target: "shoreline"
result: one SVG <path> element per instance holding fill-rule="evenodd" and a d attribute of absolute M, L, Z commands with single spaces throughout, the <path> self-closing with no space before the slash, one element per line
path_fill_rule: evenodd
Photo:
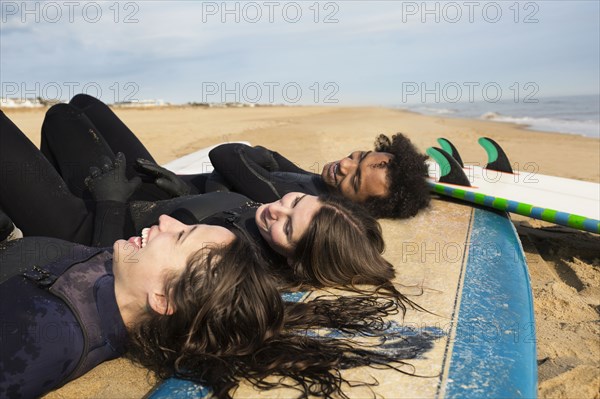
<path fill-rule="evenodd" d="M 458 116 L 452 116 L 452 114 L 440 113 L 438 114 L 421 112 L 408 108 L 385 106 L 347 106 L 333 105 L 329 106 L 299 105 L 267 104 L 243 104 L 238 106 L 224 105 L 212 105 L 173 104 L 169 105 L 134 106 L 126 105 L 110 105 L 111 110 L 152 111 L 156 111 L 174 109 L 196 109 L 200 110 L 217 109 L 258 108 L 309 108 L 313 107 L 322 108 L 377 108 L 388 109 L 428 117 L 453 119 L 462 120 L 468 123 L 470 121 L 478 121 L 502 124 L 523 130 L 532 132 L 543 133 L 566 135 L 600 140 L 600 137 L 593 137 L 582 133 L 553 130 L 543 130 L 537 129 L 531 124 L 508 121 L 502 121 L 478 117 Z M 43 106 L 41 107 L 16 107 L 4 108 L 0 107 L 4 112 L 37 112 L 41 111 L 46 112 L 51 106 Z"/>
<path fill-rule="evenodd" d="M 440 117 L 450 119 L 455 119 L 462 120 L 468 123 L 470 121 L 480 121 L 501 124 L 510 126 L 514 128 L 529 132 L 543 133 L 565 135 L 600 140 L 600 138 L 592 137 L 581 133 L 558 131 L 542 130 L 536 129 L 530 124 L 513 122 L 507 121 L 503 121 L 491 120 L 479 118 L 473 118 L 462 116 L 455 116 L 440 114 L 438 117 L 438 115 L 423 113 L 408 109 L 402 109 L 401 107 L 400 111 L 405 112 L 411 113 L 424 116 L 433 117 L 435 118 Z"/>

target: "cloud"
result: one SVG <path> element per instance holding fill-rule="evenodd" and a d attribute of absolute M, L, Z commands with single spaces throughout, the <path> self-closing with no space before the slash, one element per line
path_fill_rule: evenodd
<path fill-rule="evenodd" d="M 509 2 L 502 3 L 502 19 L 493 23 L 486 20 L 482 11 L 486 3 L 479 3 L 471 22 L 463 2 L 459 21 L 451 22 L 455 16 L 444 2 L 427 3 L 430 11 L 438 6 L 437 14 L 406 7 L 421 6 L 422 2 L 359 1 L 345 2 L 281 2 L 272 11 L 272 23 L 265 2 L 226 2 L 149 1 L 145 2 L 86 2 L 99 4 L 101 11 L 79 2 L 72 15 L 63 7 L 61 20 L 50 22 L 43 14 L 43 8 L 60 2 L 38 2 L 41 17 L 38 23 L 31 15 L 8 15 L 4 7 L 0 32 L 0 81 L 30 84 L 49 82 L 98 82 L 108 94 L 112 85 L 125 86 L 129 81 L 138 85 L 140 98 L 155 97 L 178 102 L 195 101 L 203 82 L 299 82 L 303 87 L 330 82 L 338 83 L 340 100 L 361 98 L 367 103 L 394 103 L 403 82 L 496 81 L 509 85 L 515 81 L 536 81 L 549 93 L 558 94 L 567 87 L 575 94 L 598 86 L 598 2 L 536 2 L 538 9 L 525 9 L 525 3 L 519 3 L 518 22 Z M 301 7 L 301 17 L 294 23 L 296 7 Z M 524 18 L 533 16 L 539 22 L 526 24 Z M 261 18 L 252 23 L 257 16 L 255 8 L 260 10 Z M 553 76 L 563 76 L 562 82 L 556 82 Z"/>

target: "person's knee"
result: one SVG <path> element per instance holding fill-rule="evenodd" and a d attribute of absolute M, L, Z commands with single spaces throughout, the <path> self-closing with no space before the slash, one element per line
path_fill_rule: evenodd
<path fill-rule="evenodd" d="M 70 100 L 69 104 L 76 107 L 80 109 L 99 103 L 103 103 L 100 100 L 87 94 L 85 94 L 81 93 L 76 95 Z"/>
<path fill-rule="evenodd" d="M 51 117 L 61 117 L 59 116 L 68 117 L 73 117 L 81 112 L 69 104 L 60 103 L 52 106 L 47 111 L 45 116 L 45 120 Z"/>

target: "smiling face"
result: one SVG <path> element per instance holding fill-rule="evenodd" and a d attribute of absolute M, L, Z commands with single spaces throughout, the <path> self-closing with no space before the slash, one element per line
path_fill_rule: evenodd
<path fill-rule="evenodd" d="M 324 166 L 321 176 L 324 182 L 329 186 L 334 188 L 338 191 L 345 197 L 355 202 L 361 203 L 374 196 L 384 196 L 388 195 L 387 163 L 393 158 L 392 154 L 383 152 L 363 151 L 355 151 L 348 156 L 338 161 L 328 163 Z"/>
<path fill-rule="evenodd" d="M 271 203 L 262 205 L 256 212 L 255 219 L 257 225 L 262 236 L 273 249 L 280 254 L 287 257 L 291 256 L 297 243 L 307 230 L 313 217 L 322 206 L 317 197 L 296 192 L 292 192 L 285 195 L 278 201 Z"/>
<path fill-rule="evenodd" d="M 186 225 L 166 215 L 162 215 L 159 219 L 159 224 L 143 229 L 141 237 L 132 237 L 127 240 L 119 240 L 114 244 L 113 271 L 115 279 L 115 289 L 118 304 L 123 315 L 123 308 L 130 310 L 130 305 L 144 307 L 147 303 L 157 312 L 168 312 L 160 306 L 166 305 L 166 297 L 163 289 L 165 278 L 170 274 L 178 275 L 183 272 L 191 255 L 204 248 L 208 248 L 231 243 L 235 237 L 230 231 L 220 226 L 198 225 Z"/>

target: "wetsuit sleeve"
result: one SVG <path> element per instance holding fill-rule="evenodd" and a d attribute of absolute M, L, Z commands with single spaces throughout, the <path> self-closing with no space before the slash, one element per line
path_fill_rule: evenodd
<path fill-rule="evenodd" d="M 272 171 L 287 172 L 303 174 L 307 174 L 310 173 L 300 168 L 291 161 L 286 158 L 277 152 L 273 151 L 261 146 L 257 146 L 253 147 L 248 147 L 247 154 L 248 157 L 255 157 L 254 160 L 259 164 L 261 159 L 268 159 L 270 165 L 275 165 L 268 170 Z"/>
<path fill-rule="evenodd" d="M 116 240 L 124 238 L 125 232 L 125 227 L 128 222 L 128 204 L 115 201 L 97 201 L 96 208 L 92 246 L 99 247 L 111 247 Z"/>
<path fill-rule="evenodd" d="M 278 200 L 281 196 L 278 185 L 271 176 L 271 172 L 290 172 L 306 174 L 307 173 L 279 154 L 262 147 L 252 147 L 237 143 L 220 145 L 209 152 L 209 157 L 216 171 L 232 186 L 233 190 L 249 197 L 255 201 L 262 202 L 270 202 Z M 283 190 L 284 194 L 290 190 Z"/>

